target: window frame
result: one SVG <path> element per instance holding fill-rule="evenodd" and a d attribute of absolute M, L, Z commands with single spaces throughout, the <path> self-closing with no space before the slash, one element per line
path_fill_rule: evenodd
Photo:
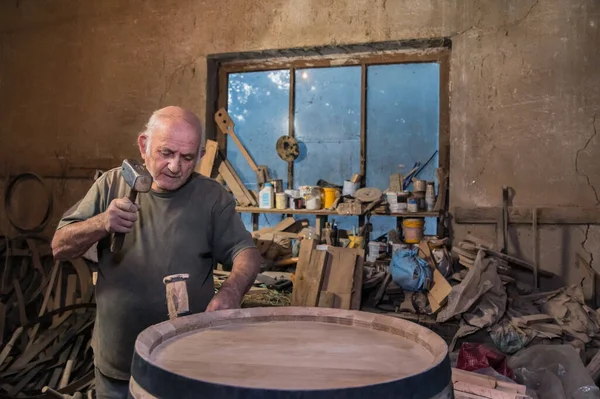
<path fill-rule="evenodd" d="M 217 78 L 216 97 L 216 108 L 213 112 L 220 108 L 227 109 L 228 101 L 228 76 L 232 73 L 238 73 L 288 69 L 290 73 L 289 118 L 288 135 L 294 137 L 295 87 L 295 73 L 296 69 L 337 67 L 344 66 L 361 66 L 360 147 L 360 170 L 363 187 L 365 182 L 367 168 L 366 149 L 367 85 L 367 67 L 377 65 L 412 63 L 429 63 L 434 62 L 439 64 L 439 141 L 438 164 L 448 175 L 450 164 L 449 160 L 450 154 L 449 138 L 450 92 L 449 82 L 450 70 L 450 50 L 449 46 L 429 48 L 417 49 L 405 49 L 386 51 L 356 52 L 341 51 L 343 54 L 313 55 L 290 57 L 289 53 L 294 51 L 289 50 L 286 56 L 259 58 L 230 56 L 225 59 L 214 58 L 212 65 L 209 57 L 209 75 L 212 68 L 213 76 Z M 208 136 L 217 140 L 224 157 L 227 157 L 227 137 L 218 129 L 214 129 Z M 289 162 L 288 167 L 288 188 L 293 188 L 294 168 L 294 162 Z M 211 110 L 210 102 L 207 102 L 207 113 L 210 117 Z"/>

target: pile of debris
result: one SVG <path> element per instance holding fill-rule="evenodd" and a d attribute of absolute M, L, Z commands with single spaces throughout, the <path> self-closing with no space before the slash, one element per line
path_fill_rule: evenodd
<path fill-rule="evenodd" d="M 5 397 L 25 397 L 39 395 L 43 392 L 53 391 L 70 395 L 83 392 L 91 394 L 94 377 L 93 355 L 91 347 L 91 337 L 95 316 L 95 304 L 91 303 L 93 295 L 92 277 L 88 267 L 81 258 L 73 262 L 54 262 L 48 241 L 39 237 L 29 236 L 12 239 L 3 238 L 0 242 L 1 280 L 0 285 L 0 335 L 2 350 L 0 354 L 0 396 Z"/>

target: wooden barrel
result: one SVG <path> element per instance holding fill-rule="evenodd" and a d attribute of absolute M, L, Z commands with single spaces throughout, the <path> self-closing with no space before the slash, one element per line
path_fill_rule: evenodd
<path fill-rule="evenodd" d="M 444 399 L 453 397 L 448 349 L 444 340 L 430 330 L 411 322 L 393 317 L 364 312 L 323 308 L 279 307 L 230 310 L 190 315 L 149 327 L 138 336 L 132 363 L 129 397 L 138 399 L 237 398 L 263 399 L 304 398 L 332 399 L 377 398 Z"/>

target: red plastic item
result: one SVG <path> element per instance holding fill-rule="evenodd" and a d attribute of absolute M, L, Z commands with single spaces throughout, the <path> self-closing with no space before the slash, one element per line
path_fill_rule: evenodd
<path fill-rule="evenodd" d="M 457 362 L 457 368 L 467 371 L 473 371 L 485 368 L 493 368 L 496 372 L 509 378 L 514 379 L 514 374 L 512 370 L 507 367 L 507 357 L 503 354 L 495 351 L 481 344 L 467 343 L 463 343 L 459 351 Z"/>

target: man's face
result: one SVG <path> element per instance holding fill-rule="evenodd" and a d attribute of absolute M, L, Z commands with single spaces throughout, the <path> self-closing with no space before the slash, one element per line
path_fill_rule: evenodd
<path fill-rule="evenodd" d="M 138 140 L 141 154 L 147 168 L 154 180 L 152 188 L 157 191 L 174 191 L 181 187 L 187 180 L 195 168 L 201 139 L 199 135 L 191 125 L 180 119 L 164 118 L 161 124 L 153 131 L 148 152 L 146 148 L 149 140 L 145 135 L 141 135 Z"/>

